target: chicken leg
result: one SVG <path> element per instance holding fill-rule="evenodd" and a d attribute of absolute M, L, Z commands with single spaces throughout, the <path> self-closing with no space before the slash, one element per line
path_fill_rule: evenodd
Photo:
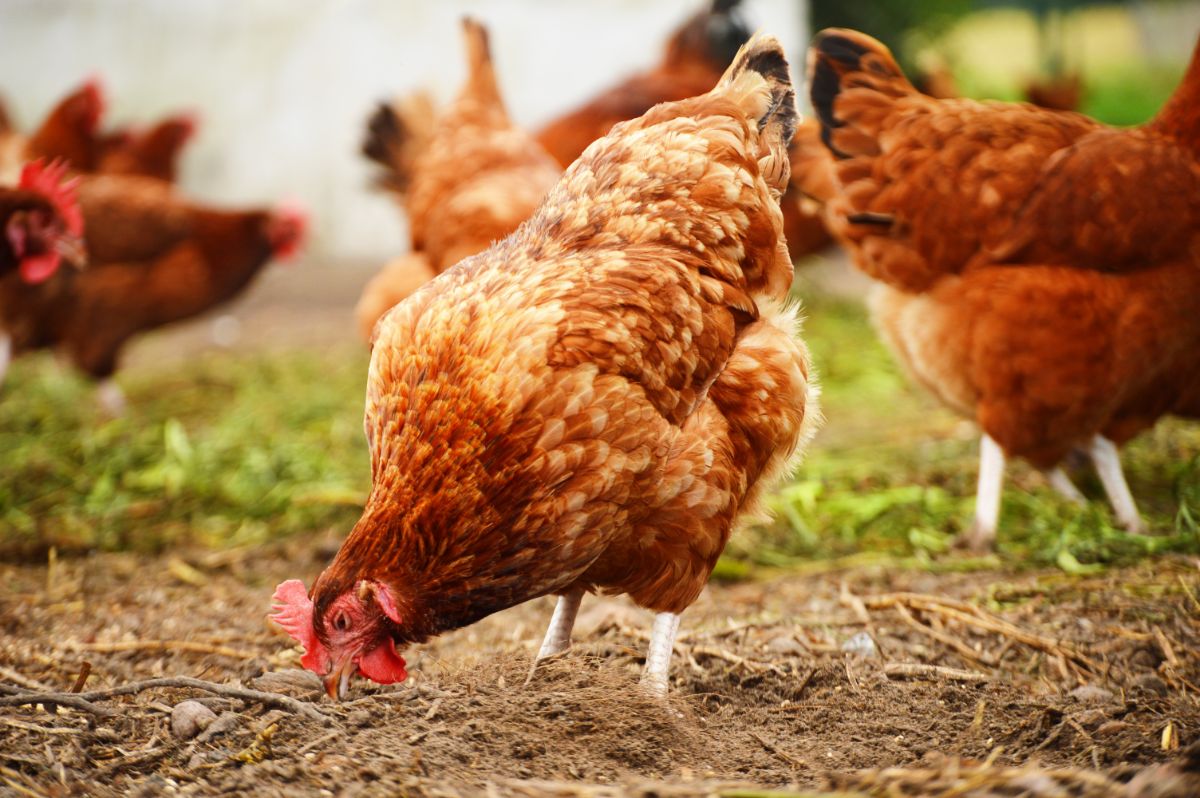
<path fill-rule="evenodd" d="M 1089 444 L 1088 451 L 1118 520 L 1127 531 L 1136 534 L 1145 534 L 1146 531 L 1123 473 L 1118 450 L 1112 441 L 1100 435 L 1096 435 Z"/>
<path fill-rule="evenodd" d="M 528 685 L 533 679 L 539 663 L 544 659 L 566 651 L 570 645 L 571 633 L 584 591 L 575 589 L 559 596 L 542 644 L 530 667 L 525 684 Z"/>
<path fill-rule="evenodd" d="M 675 639 L 680 619 L 679 613 L 661 612 L 656 615 L 647 652 L 646 661 L 641 683 L 645 689 L 660 697 L 665 697 L 668 691 L 668 674 Z"/>
<path fill-rule="evenodd" d="M 557 603 L 536 660 L 540 660 L 560 653 L 568 649 L 570 645 L 571 633 L 584 592 L 580 590 L 573 590 L 558 597 Z"/>
<path fill-rule="evenodd" d="M 126 408 L 126 399 L 123 391 L 113 378 L 109 377 L 100 382 L 96 389 L 97 402 L 102 414 L 110 418 L 118 418 L 124 415 Z"/>
<path fill-rule="evenodd" d="M 2 385 L 6 376 L 7 370 L 12 358 L 12 338 L 6 333 L 0 332 L 0 385 Z"/>
<path fill-rule="evenodd" d="M 1058 466 L 1046 472 L 1045 475 L 1050 485 L 1058 494 L 1074 504 L 1083 505 L 1087 503 L 1086 498 L 1073 483 L 1062 466 Z"/>
<path fill-rule="evenodd" d="M 958 540 L 963 547 L 975 552 L 990 552 L 994 546 L 999 515 L 1005 465 L 1005 455 L 998 443 L 985 433 L 981 438 L 980 451 L 980 463 L 978 479 L 975 516 L 971 529 Z"/>

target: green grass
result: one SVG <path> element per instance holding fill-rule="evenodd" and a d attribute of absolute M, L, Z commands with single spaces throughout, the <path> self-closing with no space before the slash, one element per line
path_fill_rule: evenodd
<path fill-rule="evenodd" d="M 45 357 L 16 363 L 0 402 L 0 449 L 6 464 L 0 475 L 0 551 L 35 554 L 52 544 L 61 548 L 156 549 L 173 543 L 236 544 L 257 542 L 276 536 L 354 522 L 369 485 L 369 466 L 361 425 L 362 395 L 367 358 L 364 352 L 350 351 L 337 355 L 213 356 L 162 373 L 137 373 L 121 380 L 129 393 L 130 409 L 126 417 L 108 422 L 97 414 L 91 387 Z"/>
<path fill-rule="evenodd" d="M 367 355 L 354 346 L 340 351 L 255 355 L 217 354 L 164 371 L 137 371 L 121 378 L 130 396 L 128 416 L 112 422 L 97 416 L 90 386 L 45 358 L 17 362 L 0 400 L 0 556 L 39 556 L 51 545 L 67 551 L 93 548 L 155 550 L 178 543 L 234 545 L 329 528 L 345 533 L 356 518 L 369 486 L 368 460 L 360 422 Z M 803 567 L 806 563 L 871 559 L 934 568 L 968 568 L 981 563 L 948 553 L 952 538 L 970 522 L 977 454 L 976 430 L 909 386 L 878 341 L 859 303 L 823 297 L 804 287 L 807 309 L 805 335 L 818 365 L 826 423 L 795 479 L 772 498 L 777 520 L 735 536 L 717 575 L 736 579 L 758 566 Z M 1113 527 L 1099 485 L 1088 471 L 1077 481 L 1096 501 L 1079 509 L 1057 498 L 1036 473 L 1018 463 L 1010 467 L 1004 498 L 999 557 L 1009 564 L 1055 564 L 1077 573 L 1105 563 L 1125 563 L 1162 550 L 1200 552 L 1200 425 L 1168 421 L 1124 450 L 1130 483 L 1155 537 L 1132 537 Z"/>

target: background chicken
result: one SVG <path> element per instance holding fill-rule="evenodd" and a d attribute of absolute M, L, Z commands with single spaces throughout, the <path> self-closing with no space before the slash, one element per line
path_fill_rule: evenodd
<path fill-rule="evenodd" d="M 23 135 L 11 128 L 0 134 L 0 173 L 13 175 L 20 170 L 22 164 L 36 159 L 65 161 L 75 172 L 91 172 L 96 168 L 101 150 L 99 126 L 105 110 L 105 101 L 101 84 L 98 79 L 93 78 L 69 94 L 54 106 L 39 126 L 29 135 Z"/>
<path fill-rule="evenodd" d="M 124 403 L 117 385 L 111 381 L 123 345 L 136 334 L 200 314 L 240 292 L 270 259 L 288 257 L 299 248 L 305 225 L 303 216 L 295 209 L 240 211 L 223 211 L 185 202 L 163 181 L 143 177 L 99 176 L 82 178 L 78 197 L 87 228 L 88 268 L 82 271 L 64 270 L 42 284 L 30 285 L 13 274 L 0 279 L 0 318 L 15 355 L 39 348 L 62 348 L 77 367 L 102 382 L 99 396 L 106 411 L 119 413 Z"/>
<path fill-rule="evenodd" d="M 387 170 L 380 182 L 398 192 L 408 215 L 412 247 L 419 256 L 395 260 L 367 285 L 356 312 L 361 327 L 369 332 L 368 316 L 377 309 L 380 315 L 420 284 L 420 277 L 430 271 L 438 274 L 465 257 L 482 251 L 511 232 L 532 213 L 561 173 L 551 157 L 524 131 L 510 121 L 497 84 L 486 29 L 476 21 L 464 19 L 463 30 L 469 76 L 454 102 L 431 125 L 428 101 L 422 95 L 398 107 L 381 104 L 370 121 L 362 152 Z"/>
<path fill-rule="evenodd" d="M 1047 471 L 1052 485 L 1074 500 L 1082 498 L 1058 464 L 1076 447 L 1090 453 L 1120 522 L 1133 532 L 1142 527 L 1115 448 L 1168 413 L 1195 415 L 1200 337 L 1200 160 L 1200 57 L 1195 55 L 1180 88 L 1152 122 L 1131 130 L 1111 129 L 1083 116 L 1022 105 L 934 99 L 916 94 L 884 46 L 864 34 L 834 29 L 816 37 L 811 56 L 811 93 L 825 141 L 836 159 L 837 193 L 827 208 L 833 228 L 863 270 L 882 284 L 873 307 L 882 334 L 916 379 L 957 410 L 974 417 L 983 430 L 977 511 L 970 544 L 987 548 L 994 540 L 1005 456 L 1020 456 Z"/>
<path fill-rule="evenodd" d="M 0 278 L 15 272 L 26 283 L 43 282 L 54 274 L 64 257 L 76 265 L 82 265 L 85 256 L 82 246 L 83 221 L 76 194 L 77 180 L 66 178 L 66 165 L 61 163 L 48 166 L 39 161 L 25 165 L 17 186 L 0 188 L 0 227 L 5 232 L 0 238 Z"/>
<path fill-rule="evenodd" d="M 507 607 L 550 593 L 561 596 L 539 657 L 565 650 L 581 596 L 586 590 L 622 593 L 657 613 L 644 681 L 663 692 L 679 614 L 700 594 L 735 524 L 787 470 L 815 423 L 807 350 L 796 335 L 796 309 L 783 306 L 792 278 L 778 202 L 788 178 L 787 145 L 797 119 L 783 50 L 773 38 L 750 41 L 715 90 L 696 98 L 660 106 L 640 119 L 618 126 L 570 168 L 528 224 L 483 254 L 462 261 L 384 317 L 377 329 L 368 382 L 366 425 L 372 456 L 373 490 L 360 520 L 308 597 L 299 580 L 278 586 L 276 620 L 306 647 L 304 665 L 323 675 L 332 694 L 356 671 L 378 682 L 400 681 L 406 667 L 396 648 L 466 624 Z"/>
<path fill-rule="evenodd" d="M 105 138 L 96 165 L 96 172 L 108 174 L 128 174 L 149 177 L 173 183 L 177 178 L 179 158 L 184 147 L 195 135 L 197 123 L 194 115 L 185 113 L 167 117 L 143 130 L 131 129 L 122 130 Z"/>

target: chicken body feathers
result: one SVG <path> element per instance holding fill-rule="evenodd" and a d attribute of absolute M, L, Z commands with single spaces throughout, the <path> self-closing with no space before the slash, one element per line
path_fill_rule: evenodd
<path fill-rule="evenodd" d="M 403 595 L 404 637 L 415 641 L 529 599 L 574 586 L 627 593 L 652 610 L 682 611 L 700 592 L 738 516 L 752 510 L 759 491 L 784 470 L 817 418 L 807 353 L 795 333 L 795 310 L 782 307 L 791 278 L 778 201 L 788 177 L 786 146 L 796 112 L 777 42 L 753 42 L 712 94 L 656 108 L 589 147 L 530 220 L 504 241 L 443 273 L 383 318 L 377 328 L 367 390 L 366 434 L 371 445 L 374 487 L 363 517 L 313 591 L 318 608 L 361 578 L 385 580 Z"/>

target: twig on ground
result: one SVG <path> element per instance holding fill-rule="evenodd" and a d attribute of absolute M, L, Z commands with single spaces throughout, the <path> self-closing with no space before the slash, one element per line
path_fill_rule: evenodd
<path fill-rule="evenodd" d="M 84 651 L 104 653 L 116 653 L 138 651 L 179 651 L 212 654 L 238 659 L 251 659 L 262 656 L 261 652 L 233 648 L 217 644 L 179 640 L 140 640 L 136 641 L 122 641 L 111 643 L 83 643 L 71 641 L 62 646 L 73 651 Z"/>
<path fill-rule="evenodd" d="M 793 767 L 798 768 L 803 768 L 807 765 L 801 761 L 796 759 L 779 748 L 755 732 L 751 731 L 750 736 L 760 743 L 764 749 L 778 757 Z"/>
<path fill-rule="evenodd" d="M 5 666 L 0 666 L 0 678 L 3 678 L 19 686 L 27 689 L 40 690 L 47 690 L 51 689 L 48 685 L 27 677 L 15 670 Z"/>
<path fill-rule="evenodd" d="M 70 691 L 72 693 L 80 693 L 85 684 L 90 674 L 92 669 L 92 665 L 90 661 L 84 660 L 81 664 L 79 673 Z"/>
<path fill-rule="evenodd" d="M 0 718 L 0 723 L 10 727 L 22 730 L 54 735 L 75 735 L 82 734 L 88 730 L 72 727 L 48 727 L 24 722 L 7 718 Z"/>
<path fill-rule="evenodd" d="M 916 620 L 904 605 L 899 604 L 894 607 L 903 621 L 913 629 L 952 648 L 965 658 L 979 662 L 990 667 L 994 667 L 996 662 L 993 656 L 975 650 L 960 640 L 946 633 L 932 628 Z"/>
<path fill-rule="evenodd" d="M 186 688 L 202 690 L 221 696 L 256 702 L 280 708 L 325 723 L 332 719 L 308 703 L 284 695 L 206 681 L 189 677 L 161 677 L 80 694 L 44 692 L 26 693 L 13 696 L 0 697 L 0 706 L 39 703 L 59 704 L 73 707 L 72 701 L 87 702 L 140 693 L 146 690 L 158 688 Z M 109 710 L 104 710 L 103 714 L 114 714 Z"/>
<path fill-rule="evenodd" d="M 991 615 L 979 608 L 960 601 L 939 597 L 909 593 L 895 593 L 868 597 L 862 601 L 867 607 L 873 609 L 889 609 L 902 606 L 917 610 L 935 613 L 984 630 L 1012 638 L 1029 647 L 1074 661 L 1093 674 L 1099 672 L 1099 666 L 1084 654 L 1063 642 L 1027 631 L 1008 622 Z"/>
<path fill-rule="evenodd" d="M 990 678 L 987 674 L 935 665 L 918 663 L 886 663 L 883 668 L 885 675 L 890 677 L 911 678 L 935 677 L 958 681 L 977 682 L 986 681 Z"/>
<path fill-rule="evenodd" d="M 296 752 L 296 756 L 301 756 L 311 750 L 323 744 L 332 740 L 343 733 L 341 730 L 335 730 L 310 741 L 299 748 Z"/>
<path fill-rule="evenodd" d="M 16 699 L 20 699 L 34 696 L 33 700 L 6 700 L 0 696 L 0 705 L 18 705 L 44 703 L 51 706 L 58 705 L 86 711 L 99 716 L 107 717 L 115 715 L 114 711 L 94 704 L 76 695 L 65 693 L 35 692 L 10 687 L 6 685 L 0 685 L 0 694 Z M 53 701 L 47 700 L 43 701 L 36 697 L 40 695 L 55 695 L 57 699 Z"/>

